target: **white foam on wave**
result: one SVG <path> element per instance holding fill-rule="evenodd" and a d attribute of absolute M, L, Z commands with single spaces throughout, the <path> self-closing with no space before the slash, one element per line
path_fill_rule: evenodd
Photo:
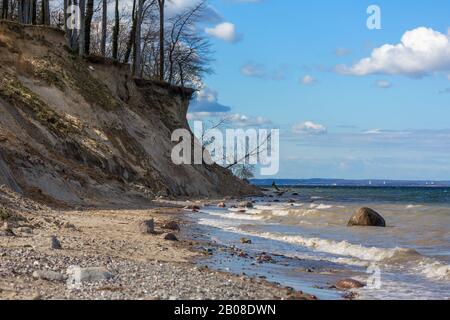
<path fill-rule="evenodd" d="M 450 280 L 450 265 L 446 265 L 439 262 L 432 261 L 428 261 L 423 263 L 418 267 L 425 276 L 430 279 L 443 280 Z M 431 259 L 426 259 L 429 260 Z"/>
<path fill-rule="evenodd" d="M 255 234 L 254 235 L 266 238 L 300 245 L 318 251 L 337 255 L 355 257 L 362 260 L 378 262 L 395 258 L 398 258 L 411 255 L 412 256 L 420 256 L 415 250 L 402 248 L 389 248 L 367 247 L 360 245 L 352 244 L 347 241 L 336 242 L 336 241 L 318 238 L 307 238 L 300 236 L 293 236 L 270 233 Z"/>
<path fill-rule="evenodd" d="M 288 216 L 290 214 L 289 210 L 275 210 L 271 211 L 271 213 L 273 216 Z"/>
<path fill-rule="evenodd" d="M 407 205 L 406 208 L 407 209 L 414 209 L 423 207 L 423 205 L 417 205 L 409 204 L 411 205 Z"/>
<path fill-rule="evenodd" d="M 300 236 L 295 236 L 264 232 L 262 233 L 245 231 L 239 228 L 234 225 L 230 225 L 223 221 L 211 219 L 200 219 L 199 224 L 205 225 L 244 235 L 257 237 L 299 245 L 311 249 L 316 252 L 327 253 L 334 255 L 327 257 L 317 257 L 316 259 L 320 260 L 324 259 L 331 262 L 342 264 L 366 267 L 374 263 L 394 263 L 399 262 L 412 272 L 423 276 L 431 280 L 442 280 L 446 281 L 450 280 L 450 265 L 443 264 L 431 258 L 422 256 L 416 251 L 412 249 L 402 248 L 390 248 L 368 247 L 350 243 L 347 241 L 336 241 L 318 238 L 308 238 Z M 285 255 L 293 257 L 315 259 L 311 256 L 299 256 L 295 253 Z"/>
<path fill-rule="evenodd" d="M 236 220 L 242 220 L 255 221 L 262 220 L 264 217 L 255 213 L 251 213 L 247 211 L 244 213 L 239 213 L 238 210 L 236 211 L 203 211 L 206 213 L 212 216 L 216 216 L 227 219 Z"/>
<path fill-rule="evenodd" d="M 333 206 L 331 205 L 319 204 L 316 209 L 320 210 L 324 210 L 333 208 Z"/>

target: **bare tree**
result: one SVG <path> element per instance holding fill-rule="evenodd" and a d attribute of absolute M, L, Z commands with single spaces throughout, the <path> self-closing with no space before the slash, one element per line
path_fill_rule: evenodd
<path fill-rule="evenodd" d="M 200 33 L 198 31 L 197 25 L 203 17 L 206 6 L 206 0 L 202 0 L 197 4 L 172 17 L 169 21 L 170 34 L 168 35 L 167 56 L 168 60 L 167 64 L 168 72 L 168 76 L 167 81 L 172 84 L 184 86 L 187 85 L 192 85 L 206 73 L 212 72 L 209 66 L 211 53 L 211 46 L 209 40 Z"/>
<path fill-rule="evenodd" d="M 8 13 L 9 7 L 9 0 L 3 0 L 2 3 L 2 19 L 8 19 L 9 15 L 8 16 L 9 11 Z"/>
<path fill-rule="evenodd" d="M 112 42 L 112 56 L 114 60 L 118 60 L 118 54 L 119 30 L 120 26 L 119 5 L 119 0 L 115 0 L 115 23 L 113 31 Z"/>
<path fill-rule="evenodd" d="M 136 12 L 136 14 L 135 21 L 136 19 L 134 46 L 134 55 L 132 73 L 133 76 L 140 76 L 141 66 L 141 31 L 143 16 L 143 9 L 145 0 L 138 0 L 138 8 Z"/>
<path fill-rule="evenodd" d="M 133 0 L 132 13 L 131 19 L 132 21 L 132 25 L 129 33 L 129 37 L 127 43 L 125 54 L 123 62 L 128 63 L 130 58 L 134 43 L 135 43 L 136 29 L 136 22 L 137 24 L 136 17 L 136 0 Z"/>
<path fill-rule="evenodd" d="M 254 178 L 255 165 L 243 164 L 237 164 L 232 170 L 233 174 L 240 179 L 244 180 L 248 180 Z"/>
<path fill-rule="evenodd" d="M 85 20 L 85 7 L 86 9 L 85 2 L 87 0 L 79 0 L 80 14 L 80 27 L 78 41 L 78 47 L 80 57 L 85 55 L 85 41 L 86 37 Z"/>
<path fill-rule="evenodd" d="M 102 27 L 101 46 L 101 50 L 100 48 L 101 54 L 102 56 L 106 56 L 106 48 L 107 28 L 107 22 L 108 18 L 107 15 L 108 5 L 107 0 L 102 0 Z"/>
<path fill-rule="evenodd" d="M 165 34 L 164 26 L 165 12 L 165 0 L 158 0 L 159 10 L 160 31 L 159 32 L 159 53 L 160 51 L 159 60 L 159 79 L 164 82 L 165 56 L 165 42 L 164 38 Z"/>
<path fill-rule="evenodd" d="M 41 0 L 41 18 L 40 23 L 43 25 L 50 25 L 50 11 L 49 0 Z"/>
<path fill-rule="evenodd" d="M 87 0 L 86 5 L 86 12 L 84 26 L 84 50 L 86 55 L 90 55 L 91 32 L 91 28 L 92 20 L 94 12 L 94 0 Z"/>

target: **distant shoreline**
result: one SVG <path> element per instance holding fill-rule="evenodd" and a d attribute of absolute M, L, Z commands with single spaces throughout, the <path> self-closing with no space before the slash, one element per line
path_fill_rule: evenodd
<path fill-rule="evenodd" d="M 252 179 L 249 183 L 261 187 L 273 186 L 274 181 L 277 186 L 284 187 L 360 187 L 412 187 L 434 188 L 438 187 L 445 188 L 450 188 L 450 181 L 420 180 L 382 180 L 378 179 L 368 180 L 370 179 L 362 180 L 340 179 Z"/>

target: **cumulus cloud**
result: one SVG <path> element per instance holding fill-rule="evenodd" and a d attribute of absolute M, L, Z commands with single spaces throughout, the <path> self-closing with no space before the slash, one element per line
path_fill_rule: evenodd
<path fill-rule="evenodd" d="M 198 92 L 196 94 L 193 101 L 191 103 L 189 111 L 194 113 L 209 112 L 227 112 L 231 111 L 231 108 L 223 105 L 218 102 L 218 93 L 214 90 L 213 90 L 208 87 L 204 87 Z"/>
<path fill-rule="evenodd" d="M 412 77 L 422 77 L 430 74 L 434 72 L 446 71 L 450 71 L 450 34 L 444 34 L 430 28 L 420 27 L 413 30 L 407 31 L 402 37 L 400 43 L 394 45 L 390 44 L 386 44 L 373 50 L 370 57 L 362 59 L 350 67 L 342 65 L 335 68 L 339 73 L 360 76 L 372 74 L 378 74 L 401 75 Z"/>
<path fill-rule="evenodd" d="M 312 122 L 313 121 L 305 121 L 307 122 L 299 123 L 295 124 L 292 128 L 292 132 L 295 134 L 301 135 L 305 134 L 314 135 L 322 135 L 327 133 L 327 129 L 324 125 Z"/>
<path fill-rule="evenodd" d="M 313 76 L 309 75 L 305 75 L 304 77 L 300 79 L 300 83 L 304 85 L 312 85 L 316 83 L 317 81 Z"/>
<path fill-rule="evenodd" d="M 229 22 L 222 22 L 211 28 L 205 28 L 205 32 L 209 35 L 227 42 L 232 43 L 239 41 L 241 39 L 241 35 L 237 34 L 235 25 Z"/>

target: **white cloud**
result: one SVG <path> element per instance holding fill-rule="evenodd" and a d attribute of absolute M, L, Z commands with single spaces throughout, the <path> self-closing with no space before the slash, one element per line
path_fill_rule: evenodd
<path fill-rule="evenodd" d="M 312 85 L 316 83 L 317 81 L 313 76 L 309 75 L 305 75 L 304 77 L 300 79 L 300 82 L 304 85 Z"/>
<path fill-rule="evenodd" d="M 272 124 L 272 122 L 266 118 L 259 116 L 254 117 L 241 114 L 237 113 L 217 112 L 195 112 L 191 113 L 188 113 L 187 118 L 188 121 L 202 121 L 213 118 L 226 120 L 226 125 L 232 127 L 251 127 L 268 126 Z"/>
<path fill-rule="evenodd" d="M 209 112 L 230 112 L 231 108 L 223 105 L 218 102 L 218 92 L 206 86 L 205 86 L 195 94 L 195 99 L 191 103 L 189 108 L 190 112 L 194 113 Z"/>
<path fill-rule="evenodd" d="M 285 71 L 283 67 L 279 67 L 278 69 L 272 70 L 267 70 L 267 69 L 264 65 L 251 63 L 247 63 L 241 67 L 241 74 L 248 77 L 253 77 L 263 79 L 280 80 L 284 80 L 285 78 Z"/>
<path fill-rule="evenodd" d="M 295 134 L 303 134 L 320 135 L 325 134 L 327 133 L 327 129 L 324 125 L 315 123 L 311 121 L 306 121 L 306 122 L 295 124 L 292 128 L 292 132 Z"/>
<path fill-rule="evenodd" d="M 214 37 L 230 43 L 237 42 L 240 38 L 241 37 L 237 34 L 235 25 L 229 22 L 222 22 L 224 23 L 217 24 L 215 27 L 211 28 L 205 28 L 205 32 L 210 35 Z"/>
<path fill-rule="evenodd" d="M 379 74 L 402 75 L 413 77 L 420 77 L 428 75 L 433 72 L 446 71 L 450 70 L 450 34 L 443 34 L 430 28 L 420 27 L 407 32 L 403 35 L 400 43 L 395 45 L 387 44 L 373 50 L 371 56 L 361 60 L 350 67 L 344 66 L 338 66 L 337 71 L 344 74 L 362 76 L 372 74 Z"/>
<path fill-rule="evenodd" d="M 450 73 L 448 76 L 447 74 L 447 78 L 450 82 Z"/>
<path fill-rule="evenodd" d="M 386 80 L 379 80 L 375 82 L 375 85 L 379 88 L 384 89 L 388 89 L 392 87 L 392 83 Z"/>
<path fill-rule="evenodd" d="M 254 64 L 248 63 L 241 67 L 241 74 L 243 74 L 245 76 L 251 77 L 264 78 L 266 75 L 266 71 L 264 67 L 265 66 Z"/>

